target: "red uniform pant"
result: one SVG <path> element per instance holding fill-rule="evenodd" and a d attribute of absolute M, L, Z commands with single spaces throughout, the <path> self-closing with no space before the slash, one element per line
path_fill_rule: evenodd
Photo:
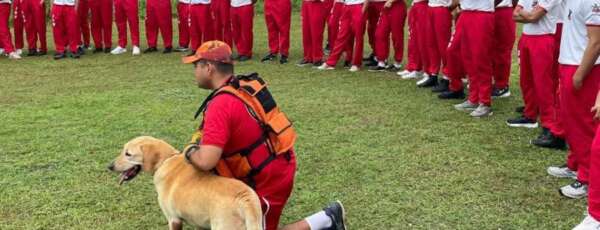
<path fill-rule="evenodd" d="M 367 32 L 368 38 L 368 42 L 372 50 L 372 53 L 374 53 L 376 49 L 376 40 L 375 35 L 377 27 L 378 22 L 381 15 L 381 13 L 384 7 L 385 1 L 371 1 L 368 5 L 366 15 Z"/>
<path fill-rule="evenodd" d="M 190 26 L 191 22 L 190 15 L 190 9 L 191 5 L 189 4 L 179 2 L 177 6 L 178 17 L 179 45 L 181 47 L 189 47 L 190 39 Z"/>
<path fill-rule="evenodd" d="M 330 55 L 326 63 L 330 66 L 335 66 L 340 57 L 342 52 L 347 50 L 349 46 L 354 46 L 352 58 L 352 65 L 360 66 L 362 64 L 363 46 L 363 42 L 366 20 L 366 16 L 362 12 L 363 4 L 356 4 L 354 5 L 345 5 L 342 13 L 339 32 Z M 354 44 L 352 43 L 354 39 Z"/>
<path fill-rule="evenodd" d="M 245 5 L 247 6 L 236 7 L 232 7 L 230 13 L 231 21 L 233 30 L 233 41 L 237 49 L 238 55 L 250 57 L 252 56 L 253 42 L 253 29 L 254 5 Z"/>
<path fill-rule="evenodd" d="M 230 14 L 230 0 L 211 0 L 211 6 L 215 21 L 214 26 L 214 36 L 216 40 L 219 40 L 224 42 L 231 46 L 232 44 L 232 24 Z"/>
<path fill-rule="evenodd" d="M 428 31 L 430 27 L 429 25 L 428 8 L 427 2 L 422 2 L 416 3 L 411 7 L 410 12 L 411 15 L 409 19 L 412 18 L 413 22 L 412 28 L 409 27 L 410 34 L 408 51 L 409 61 L 409 66 L 413 63 L 412 65 L 415 66 L 413 70 L 422 70 L 426 71 L 429 65 L 430 61 L 429 62 L 426 40 L 426 38 L 430 32 Z M 412 62 L 410 59 L 411 55 L 414 58 Z M 411 67 L 406 67 L 410 70 Z"/>
<path fill-rule="evenodd" d="M 79 0 L 78 5 L 77 11 L 79 24 L 79 28 L 82 35 L 82 37 L 83 45 L 88 46 L 90 45 L 90 19 L 89 21 L 90 5 L 91 1 L 97 1 L 95 0 Z"/>
<path fill-rule="evenodd" d="M 447 64 L 447 57 L 446 53 L 451 36 L 452 22 L 452 16 L 449 7 L 428 7 L 427 12 L 429 19 L 428 29 L 429 33 L 424 38 L 427 48 L 427 54 L 429 61 L 429 65 L 426 69 L 426 72 L 430 75 L 438 75 L 443 64 L 444 68 Z"/>
<path fill-rule="evenodd" d="M 494 27 L 494 13 L 478 11 L 463 11 L 457 23 L 456 29 L 447 51 L 448 58 L 447 60 L 448 64 L 447 73 L 450 80 L 450 90 L 455 91 L 462 90 L 462 78 L 468 74 L 470 84 L 468 101 L 475 104 L 491 105 L 492 77 L 493 70 L 492 61 L 492 54 L 491 50 L 493 45 Z"/>
<path fill-rule="evenodd" d="M 265 0 L 264 5 L 265 20 L 268 33 L 268 42 L 271 55 L 272 54 L 280 54 L 284 56 L 289 56 L 290 36 L 291 10 L 291 0 Z"/>
<path fill-rule="evenodd" d="M 302 20 L 302 29 L 303 59 L 309 62 L 318 62 L 323 60 L 323 44 L 325 24 L 328 13 L 326 10 L 326 6 L 324 2 L 320 1 L 303 1 L 301 10 Z"/>
<path fill-rule="evenodd" d="M 335 2 L 330 13 L 330 15 L 327 22 L 328 32 L 328 42 L 330 46 L 331 49 L 337 37 L 337 35 L 339 31 L 339 27 L 341 15 L 343 11 L 344 3 L 342 2 Z"/>
<path fill-rule="evenodd" d="M 13 14 L 14 44 L 16 49 L 22 49 L 24 46 L 24 36 L 23 38 L 25 24 L 24 22 L 25 18 L 23 14 L 23 7 L 24 3 L 23 3 L 19 0 L 13 2 Z"/>
<path fill-rule="evenodd" d="M 1 46 L 4 50 L 4 52 L 8 54 L 12 52 L 14 52 L 14 48 L 8 23 L 10 18 L 11 5 L 7 3 L 0 3 L 0 42 Z"/>
<path fill-rule="evenodd" d="M 335 3 L 335 0 L 324 0 L 326 15 L 326 21 L 325 21 L 328 28 L 327 30 L 328 36 L 326 41 L 330 44 L 329 41 L 330 41 L 329 36 L 330 36 L 329 31 L 329 22 L 328 24 L 330 17 L 331 19 L 333 7 Z"/>
<path fill-rule="evenodd" d="M 397 63 L 402 63 L 404 50 L 404 26 L 405 24 L 407 11 L 405 2 L 401 0 L 393 3 L 391 7 L 382 9 L 381 16 L 377 27 L 375 36 L 376 40 L 375 53 L 378 61 L 384 61 L 388 59 L 390 42 L 390 35 L 391 33 L 392 45 L 394 52 L 394 61 Z"/>
<path fill-rule="evenodd" d="M 171 4 L 169 0 L 147 0 L 146 11 L 146 18 L 145 22 L 148 47 L 157 47 L 158 34 L 159 30 L 163 40 L 163 44 L 165 48 L 172 47 L 172 23 Z"/>
<path fill-rule="evenodd" d="M 594 219 L 599 220 L 600 218 L 600 129 L 596 128 L 595 136 L 592 143 L 590 157 L 589 181 L 588 192 L 588 212 Z"/>
<path fill-rule="evenodd" d="M 91 13 L 91 30 L 93 41 L 94 39 L 95 48 L 111 48 L 112 44 L 112 24 L 113 4 L 112 0 L 94 0 L 90 2 Z"/>
<path fill-rule="evenodd" d="M 127 45 L 127 25 L 129 24 L 132 42 L 133 46 L 139 46 L 139 28 L 138 5 L 138 0 L 114 0 L 115 18 L 116 23 L 118 32 L 118 46 L 125 48 Z"/>
<path fill-rule="evenodd" d="M 264 218 L 265 220 L 265 230 L 278 230 L 279 220 L 285 205 L 292 192 L 295 172 L 296 170 L 296 160 L 294 154 L 291 154 L 291 157 L 289 161 L 282 155 L 278 156 L 278 158 L 267 165 L 255 178 L 256 185 L 255 190 L 260 199 Z"/>
<path fill-rule="evenodd" d="M 71 53 L 76 53 L 78 46 L 80 43 L 81 37 L 79 29 L 78 19 L 77 12 L 74 6 L 57 5 L 52 5 L 52 15 L 53 34 L 56 51 L 59 53 L 65 53 L 65 46 L 67 45 Z"/>
<path fill-rule="evenodd" d="M 22 4 L 23 14 L 25 18 L 25 24 L 28 47 L 31 51 L 32 50 L 38 49 L 37 43 L 40 42 L 39 50 L 45 52 L 47 51 L 46 30 L 46 14 L 45 5 L 38 0 L 23 0 Z"/>
<path fill-rule="evenodd" d="M 575 90 L 573 86 L 573 76 L 578 67 L 576 66 L 562 65 L 559 67 L 560 79 L 560 99 L 561 119 L 565 132 L 566 140 L 570 148 L 569 160 L 574 161 L 570 164 L 575 164 L 573 168 L 577 170 L 577 179 L 585 184 L 589 181 L 590 157 L 590 151 L 595 132 L 598 125 L 593 119 L 593 114 L 590 109 L 594 106 L 600 83 L 600 66 L 595 66 L 584 80 L 582 86 L 579 90 Z"/>
<path fill-rule="evenodd" d="M 500 89 L 505 88 L 509 86 L 509 81 L 511 69 L 512 53 L 513 48 L 516 38 L 516 24 L 512 17 L 513 11 L 513 7 L 503 7 L 501 8 L 497 8 L 494 13 L 495 17 L 494 43 L 493 54 L 493 65 L 494 87 Z"/>
<path fill-rule="evenodd" d="M 520 82 L 522 93 L 524 104 L 525 102 L 524 116 L 535 121 L 539 117 L 543 127 L 548 128 L 555 136 L 561 136 L 565 134 L 558 122 L 558 109 L 557 111 L 558 98 L 556 93 L 558 86 L 558 79 L 556 74 L 554 74 L 555 52 L 557 49 L 554 36 L 550 34 L 546 35 L 529 35 L 523 34 L 519 42 L 520 78 Z"/>
<path fill-rule="evenodd" d="M 196 50 L 203 42 L 212 40 L 214 37 L 214 27 L 210 24 L 214 21 L 212 21 L 212 17 L 210 13 L 210 5 L 206 4 L 193 4 L 190 9 L 191 25 L 190 27 L 191 45 L 192 50 Z"/>

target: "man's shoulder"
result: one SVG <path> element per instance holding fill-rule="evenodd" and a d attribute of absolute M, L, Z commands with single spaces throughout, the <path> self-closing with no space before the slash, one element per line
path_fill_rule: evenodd
<path fill-rule="evenodd" d="M 243 108 L 244 104 L 243 101 L 236 96 L 228 93 L 219 93 L 212 98 L 208 106 L 208 110 L 214 109 L 225 110 L 236 110 L 242 108 Z"/>

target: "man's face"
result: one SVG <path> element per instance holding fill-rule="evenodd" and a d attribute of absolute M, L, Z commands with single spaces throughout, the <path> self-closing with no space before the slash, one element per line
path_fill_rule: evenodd
<path fill-rule="evenodd" d="M 212 89 L 212 67 L 213 66 L 208 63 L 204 62 L 198 62 L 194 64 L 194 73 L 196 82 L 199 88 L 208 89 Z"/>

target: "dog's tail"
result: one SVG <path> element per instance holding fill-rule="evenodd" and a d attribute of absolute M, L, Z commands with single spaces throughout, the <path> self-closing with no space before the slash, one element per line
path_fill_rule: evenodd
<path fill-rule="evenodd" d="M 241 213 L 241 216 L 243 216 L 245 221 L 246 230 L 263 230 L 263 222 L 261 205 L 258 196 L 250 189 L 238 195 L 238 199 L 237 199 Z"/>

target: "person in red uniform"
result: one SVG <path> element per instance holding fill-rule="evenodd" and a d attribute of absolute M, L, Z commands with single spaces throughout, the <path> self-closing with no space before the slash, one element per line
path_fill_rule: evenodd
<path fill-rule="evenodd" d="M 252 52 L 253 46 L 253 29 L 254 7 L 254 2 L 251 0 L 231 0 L 230 3 L 231 6 L 230 13 L 232 28 L 233 42 L 237 50 L 238 55 L 236 58 L 236 60 L 241 62 L 246 61 L 251 59 L 253 54 Z"/>
<path fill-rule="evenodd" d="M 162 37 L 164 49 L 163 53 L 167 54 L 172 52 L 173 48 L 172 47 L 172 27 L 171 2 L 168 0 L 147 0 L 146 11 L 146 16 L 145 23 L 147 39 L 148 48 L 143 52 L 146 53 L 158 52 L 157 45 L 159 31 Z"/>
<path fill-rule="evenodd" d="M 378 22 L 375 34 L 375 53 L 378 61 L 377 65 L 371 68 L 370 71 L 385 71 L 389 69 L 395 72 L 401 68 L 401 64 L 403 60 L 404 50 L 404 27 L 407 14 L 406 3 L 402 0 L 387 0 L 381 12 L 380 20 Z M 394 63 L 389 66 L 387 65 L 387 61 L 390 51 L 390 35 L 391 33 L 392 47 L 394 51 Z"/>
<path fill-rule="evenodd" d="M 339 28 L 341 17 L 344 7 L 344 0 L 335 0 L 331 10 L 330 15 L 327 21 L 328 34 L 328 38 L 327 43 L 328 47 L 325 51 L 330 53 L 334 46 L 336 40 L 339 33 Z M 349 68 L 351 63 L 352 53 L 353 46 L 347 46 L 345 52 L 346 53 L 345 58 L 344 66 Z M 303 63 L 301 62 L 296 65 L 302 67 L 308 65 L 308 63 Z M 314 67 L 318 67 L 318 65 L 313 65 Z M 320 63 L 315 63 L 318 64 Z"/>
<path fill-rule="evenodd" d="M 111 54 L 116 55 L 122 54 L 127 52 L 127 29 L 129 24 L 131 40 L 133 46 L 132 51 L 132 55 L 140 55 L 140 50 L 139 46 L 140 40 L 139 31 L 138 0 L 114 0 L 114 6 L 115 22 L 117 27 L 118 35 L 118 46 L 111 51 Z"/>
<path fill-rule="evenodd" d="M 283 64 L 288 62 L 290 42 L 290 35 L 291 13 L 292 8 L 291 5 L 291 0 L 265 0 L 264 5 L 264 13 L 268 34 L 269 53 L 261 59 L 261 62 L 273 61 L 280 55 L 279 63 Z"/>
<path fill-rule="evenodd" d="M 232 47 L 232 24 L 230 14 L 230 4 L 231 6 L 230 0 L 212 0 L 211 5 L 211 11 L 214 17 L 214 23 L 211 24 L 214 26 L 214 39 L 217 40 L 223 41 Z"/>
<path fill-rule="evenodd" d="M 112 28 L 113 6 L 113 0 L 94 0 L 90 1 L 91 17 L 91 31 L 95 49 L 93 53 L 101 53 L 99 52 L 110 53 L 112 46 Z"/>
<path fill-rule="evenodd" d="M 438 85 L 438 75 L 442 67 L 446 68 L 447 64 L 447 57 L 446 52 L 451 35 L 452 21 L 451 9 L 452 1 L 450 0 L 430 0 L 428 4 L 427 14 L 428 18 L 427 28 L 428 34 L 423 38 L 427 48 L 428 65 L 425 69 L 427 75 L 417 83 L 417 86 L 422 87 L 434 87 L 431 91 L 438 93 L 446 91 L 449 84 L 447 77 L 443 75 L 443 73 Z"/>
<path fill-rule="evenodd" d="M 211 12 L 211 0 L 190 0 L 190 25 L 191 47 L 192 52 L 198 48 L 204 42 L 212 40 L 214 37 L 214 27 L 211 23 L 213 19 Z"/>
<path fill-rule="evenodd" d="M 82 35 L 82 44 L 82 48 L 88 49 L 90 46 L 90 23 L 89 19 L 90 7 L 91 1 L 95 1 L 93 0 L 79 0 L 77 7 L 78 20 L 79 24 L 79 29 Z"/>
<path fill-rule="evenodd" d="M 189 50 L 190 36 L 190 14 L 191 0 L 178 0 L 177 7 L 178 20 L 179 44 L 175 51 L 180 52 L 185 52 Z"/>
<path fill-rule="evenodd" d="M 28 56 L 41 56 L 47 54 L 46 27 L 46 12 L 45 5 L 43 0 L 22 0 L 22 8 L 25 24 L 25 26 L 28 48 L 29 51 Z M 39 46 L 37 45 L 39 40 Z"/>
<path fill-rule="evenodd" d="M 328 11 L 326 11 L 327 7 L 325 2 L 318 0 L 303 0 L 301 12 L 302 16 L 302 34 L 303 54 L 303 58 L 299 64 L 300 65 L 306 65 L 311 64 L 319 66 L 323 63 L 324 52 L 323 51 L 323 46 L 324 32 L 327 15 L 329 15 Z"/>
<path fill-rule="evenodd" d="M 425 69 L 428 64 L 425 40 L 426 35 L 424 31 L 428 21 L 427 16 L 428 0 L 414 0 L 410 9 L 408 17 L 408 30 L 409 34 L 408 45 L 408 62 L 405 70 L 396 73 L 404 79 L 414 79 L 422 77 Z"/>
<path fill-rule="evenodd" d="M 23 14 L 23 10 L 22 8 L 24 4 L 23 0 L 14 0 L 13 5 L 13 16 L 14 42 L 15 48 L 17 53 L 21 54 L 24 46 L 24 38 L 23 36 L 25 31 L 24 30 L 24 22 L 25 18 Z M 27 56 L 35 56 L 33 55 L 28 55 L 33 52 L 29 52 Z"/>
<path fill-rule="evenodd" d="M 512 17 L 513 15 L 514 0 L 502 0 L 496 7 L 494 14 L 495 16 L 495 20 L 493 64 L 494 73 L 493 78 L 494 81 L 492 95 L 495 98 L 504 98 L 510 96 L 509 83 L 512 61 L 512 54 L 513 48 L 516 38 L 516 24 Z"/>
<path fill-rule="evenodd" d="M 11 0 L 0 0 L 0 47 L 2 47 L 4 53 L 8 54 L 9 59 L 21 59 L 21 57 L 16 51 L 13 44 L 9 27 L 9 23 L 11 7 Z"/>
<path fill-rule="evenodd" d="M 202 136 L 199 143 L 186 147 L 185 155 L 189 162 L 199 170 L 210 171 L 214 169 L 224 154 L 246 148 L 262 136 L 263 130 L 257 121 L 248 111 L 243 101 L 232 94 L 222 93 L 212 97 L 205 110 L 202 123 Z M 296 170 L 296 159 L 293 148 L 286 153 L 277 155 L 263 169 L 253 176 L 250 185 L 256 192 L 260 199 L 263 212 L 266 230 L 289 229 L 309 229 L 313 230 L 321 229 L 344 230 L 344 209 L 340 202 L 334 202 L 322 211 L 316 213 L 301 221 L 279 228 L 279 220 L 284 207 L 292 191 L 294 178 Z M 201 45 L 194 55 L 183 58 L 183 63 L 194 64 L 194 74 L 198 87 L 210 90 L 216 90 L 232 82 L 234 77 L 234 68 L 231 57 L 231 48 L 222 41 L 209 41 Z M 265 144 L 261 144 L 252 151 L 248 156 L 250 164 L 255 165 L 264 161 L 271 155 Z M 236 178 L 248 183 L 247 178 Z"/>
<path fill-rule="evenodd" d="M 56 51 L 54 58 L 56 60 L 62 59 L 66 57 L 66 50 L 70 51 L 71 57 L 76 59 L 80 57 L 80 53 L 78 47 L 81 40 L 81 35 L 79 29 L 78 19 L 76 5 L 76 0 L 53 0 L 52 11 L 51 9 L 52 18 L 53 34 Z"/>
<path fill-rule="evenodd" d="M 365 57 L 362 61 L 366 61 L 365 65 L 371 67 L 377 65 L 377 59 L 375 54 L 376 50 L 376 40 L 375 35 L 378 23 L 380 19 L 381 13 L 384 7 L 386 0 L 368 0 L 369 2 L 365 13 L 366 21 L 366 31 L 368 39 L 368 43 L 371 50 L 369 56 Z"/>

